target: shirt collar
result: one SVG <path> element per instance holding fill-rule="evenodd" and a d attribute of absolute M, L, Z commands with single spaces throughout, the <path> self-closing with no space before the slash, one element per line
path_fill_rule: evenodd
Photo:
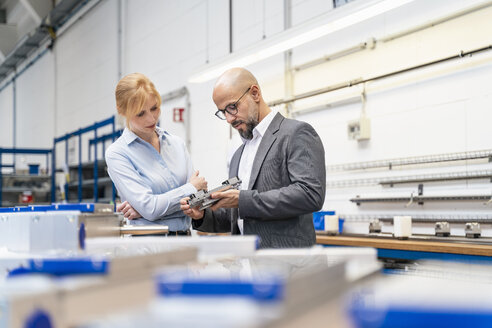
<path fill-rule="evenodd" d="M 264 117 L 262 121 L 259 122 L 257 126 L 253 129 L 253 139 L 258 136 L 263 137 L 263 136 L 271 123 L 276 114 L 276 110 L 271 110 L 271 111 L 268 115 Z M 250 141 L 249 139 L 245 139 L 241 137 L 244 143 L 245 142 Z"/>
<path fill-rule="evenodd" d="M 161 127 L 158 126 L 157 125 L 155 129 L 160 139 L 165 140 L 168 135 L 169 135 L 168 132 L 161 128 Z"/>
<path fill-rule="evenodd" d="M 139 137 L 127 127 L 126 126 L 122 134 L 122 135 L 127 144 L 129 144 L 136 140 Z M 158 126 L 156 126 L 155 130 L 157 133 L 160 139 L 165 140 L 165 139 L 168 134 L 168 133 Z"/>

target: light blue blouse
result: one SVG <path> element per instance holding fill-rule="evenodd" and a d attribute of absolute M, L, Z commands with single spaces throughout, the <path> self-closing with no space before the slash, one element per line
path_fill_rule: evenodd
<path fill-rule="evenodd" d="M 130 221 L 131 225 L 154 224 L 168 225 L 170 231 L 188 230 L 191 225 L 191 219 L 180 210 L 179 200 L 197 191 L 193 185 L 188 182 L 193 172 L 192 163 L 184 142 L 181 138 L 169 134 L 157 126 L 156 131 L 160 140 L 160 153 L 149 143 L 139 137 L 126 127 L 122 134 L 107 150 L 105 156 L 108 172 L 119 193 L 122 202 L 126 200 L 136 210 L 144 217 Z"/>

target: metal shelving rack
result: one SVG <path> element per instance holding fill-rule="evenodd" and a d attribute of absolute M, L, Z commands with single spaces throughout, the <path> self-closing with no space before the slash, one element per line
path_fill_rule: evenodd
<path fill-rule="evenodd" d="M 481 179 L 492 179 L 492 170 L 477 170 L 475 171 L 469 171 L 434 174 L 416 175 L 408 176 L 372 178 L 362 179 L 335 180 L 327 182 L 327 187 L 350 187 L 381 184 L 379 185 L 387 185 L 392 186 L 396 184 L 414 183 L 433 182 L 437 182 L 458 180 Z"/>
<path fill-rule="evenodd" d="M 409 183 L 422 182 L 433 182 L 450 181 L 457 180 L 480 179 L 492 179 L 492 170 L 482 170 L 480 171 L 458 172 L 447 173 L 443 174 L 434 174 L 415 176 L 400 177 L 394 178 L 385 179 L 379 182 L 380 184 L 385 185 L 389 185 Z"/>
<path fill-rule="evenodd" d="M 45 149 L 23 148 L 0 148 L 0 208 L 3 203 L 3 192 L 13 192 L 20 193 L 24 191 L 25 187 L 7 187 L 10 188 L 6 190 L 3 185 L 3 178 L 4 178 L 2 170 L 5 167 L 9 167 L 13 169 L 13 175 L 7 175 L 10 177 L 23 180 L 27 179 L 31 180 L 40 179 L 45 179 L 49 177 L 48 175 L 43 176 L 35 175 L 16 175 L 15 160 L 13 164 L 3 164 L 3 160 L 2 155 L 5 154 L 18 155 L 16 154 L 39 155 L 46 155 L 46 168 L 50 167 L 49 166 L 49 157 L 52 152 L 52 149 Z"/>
<path fill-rule="evenodd" d="M 424 202 L 433 201 L 483 201 L 488 202 L 492 199 L 492 195 L 463 195 L 441 196 L 427 196 L 389 197 L 355 197 L 349 200 L 357 204 L 364 203 L 369 203 L 386 202 L 397 203 L 402 202 L 409 203 L 414 202 L 419 204 Z"/>
<path fill-rule="evenodd" d="M 385 168 L 392 169 L 392 167 L 399 166 L 411 165 L 428 164 L 453 161 L 474 160 L 487 158 L 492 159 L 492 150 L 482 150 L 478 151 L 474 151 L 450 153 L 432 155 L 412 157 L 392 159 L 363 162 L 348 163 L 331 165 L 327 166 L 327 171 L 359 170 L 364 169 Z"/>
<path fill-rule="evenodd" d="M 492 206 L 492 194 L 482 190 L 484 186 L 488 187 L 492 181 L 492 171 L 490 167 L 492 160 L 492 150 L 480 150 L 457 153 L 452 153 L 393 159 L 388 159 L 366 162 L 350 163 L 327 166 L 327 171 L 347 171 L 381 169 L 390 171 L 397 166 L 413 166 L 409 168 L 415 171 L 415 167 L 428 164 L 434 169 L 441 166 L 450 166 L 459 165 L 465 168 L 460 171 L 439 172 L 419 174 L 403 175 L 387 177 L 381 176 L 374 176 L 374 171 L 361 172 L 373 174 L 369 177 L 362 177 L 358 179 L 345 179 L 337 180 L 327 179 L 326 187 L 350 188 L 368 186 L 374 190 L 375 185 L 391 187 L 407 184 L 417 183 L 418 191 L 407 194 L 393 194 L 383 193 L 364 196 L 359 194 L 347 200 L 358 205 L 367 204 L 390 203 L 394 204 L 401 203 L 406 204 L 399 213 L 393 214 L 338 214 L 348 221 L 370 221 L 374 220 L 387 221 L 392 221 L 395 215 L 404 215 L 406 208 L 413 204 L 422 205 L 426 202 L 482 202 L 484 206 Z M 479 208 L 476 215 L 457 215 L 449 214 L 443 215 L 411 214 L 412 220 L 419 223 L 434 223 L 443 221 L 455 223 L 468 223 L 472 222 L 492 224 L 492 215 L 482 215 L 483 208 Z M 475 189 L 471 192 L 466 187 L 453 193 L 442 192 L 443 187 L 447 187 L 442 182 L 466 181 L 476 180 L 470 183 L 473 187 L 480 185 L 481 192 Z M 437 184 L 428 188 L 438 188 L 432 194 L 424 195 L 424 183 Z M 459 163 L 461 161 L 473 161 L 470 162 Z M 476 163 L 480 169 L 474 167 Z"/>
<path fill-rule="evenodd" d="M 476 222 L 490 224 L 492 223 L 492 215 L 485 214 L 469 215 L 460 215 L 450 214 L 436 215 L 423 214 L 419 215 L 412 215 L 412 222 L 425 223 L 433 223 L 438 222 L 445 221 L 453 223 L 459 223 Z M 338 215 L 346 220 L 353 221 L 361 221 L 366 222 L 377 219 L 381 221 L 388 222 L 393 222 L 394 216 L 401 215 L 401 213 L 387 214 L 354 214 L 342 213 Z"/>
<path fill-rule="evenodd" d="M 104 141 L 109 140 L 114 141 L 120 132 L 115 130 L 115 116 L 111 116 L 110 118 L 97 122 L 89 126 L 77 130 L 54 139 L 54 143 L 52 157 L 52 172 L 56 172 L 56 145 L 61 142 L 65 142 L 65 162 L 68 163 L 68 142 L 70 138 L 78 137 L 78 164 L 68 169 L 75 169 L 77 174 L 77 179 L 65 185 L 65 200 L 69 202 L 69 188 L 77 187 L 77 202 L 82 202 L 115 201 L 116 195 L 116 190 L 109 177 L 103 175 L 105 171 L 105 162 L 98 160 L 97 144 L 102 143 L 104 149 Z M 89 140 L 89 163 L 82 163 L 82 135 L 92 132 L 94 133 L 94 138 Z M 99 189 L 99 184 L 111 184 L 112 188 L 112 196 L 100 200 L 98 193 Z M 93 198 L 83 198 L 83 187 L 93 185 Z M 52 183 L 51 198 L 52 202 L 56 202 L 56 195 L 55 174 L 52 174 Z M 112 132 L 102 136 L 98 136 L 98 129 L 106 126 L 112 126 Z M 86 168 L 92 171 L 89 177 L 84 178 L 84 174 Z M 91 150 L 93 151 L 94 158 L 92 162 Z M 90 146 L 94 146 L 92 150 Z"/>

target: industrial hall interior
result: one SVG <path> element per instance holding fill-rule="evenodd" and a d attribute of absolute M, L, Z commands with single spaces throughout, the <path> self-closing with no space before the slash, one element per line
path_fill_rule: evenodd
<path fill-rule="evenodd" d="M 492 35 L 492 0 L 0 0 L 0 326 L 37 328 L 178 327 L 265 328 L 334 327 L 341 328 L 492 327 Z"/>

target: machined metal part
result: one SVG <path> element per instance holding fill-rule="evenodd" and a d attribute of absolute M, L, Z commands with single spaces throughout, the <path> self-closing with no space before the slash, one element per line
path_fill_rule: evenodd
<path fill-rule="evenodd" d="M 469 222 L 465 224 L 465 236 L 468 238 L 479 238 L 481 235 L 481 230 L 480 223 L 476 222 Z"/>
<path fill-rule="evenodd" d="M 436 222 L 435 227 L 435 235 L 439 237 L 446 237 L 450 236 L 450 227 L 449 222 L 443 221 L 441 222 Z"/>
<path fill-rule="evenodd" d="M 382 229 L 382 222 L 377 219 L 373 219 L 375 220 L 371 220 L 369 224 L 369 233 L 381 233 Z"/>
<path fill-rule="evenodd" d="M 87 238 L 100 237 L 120 237 L 120 229 L 123 220 L 121 216 L 115 213 L 104 214 L 88 213 L 82 213 L 77 216 L 79 228 L 83 225 L 85 231 L 85 235 Z"/>
<path fill-rule="evenodd" d="M 126 221 L 120 213 L 111 213 L 103 208 L 102 213 L 94 213 L 75 211 L 22 212 L 4 213 L 0 216 L 0 236 L 1 246 L 11 251 L 23 252 L 42 251 L 61 249 L 74 251 L 83 248 L 87 238 L 102 237 L 119 237 L 126 234 L 143 235 L 168 234 L 168 226 L 160 225 L 126 226 Z"/>
<path fill-rule="evenodd" d="M 139 226 L 133 225 L 126 225 L 122 216 L 114 213 L 110 214 L 100 214 L 80 214 L 79 219 L 80 223 L 84 223 L 86 237 L 90 238 L 95 237 L 118 237 L 122 235 L 142 235 L 165 234 L 169 232 L 168 226 L 162 225 L 143 225 Z"/>
<path fill-rule="evenodd" d="M 201 190 L 189 196 L 188 204 L 192 207 L 200 206 L 200 210 L 206 209 L 214 204 L 220 200 L 218 199 L 212 199 L 211 194 L 215 192 L 224 191 L 231 189 L 238 189 L 240 186 L 242 181 L 237 177 L 233 177 L 223 182 L 221 186 L 211 190 L 207 191 Z"/>
<path fill-rule="evenodd" d="M 125 225 L 120 228 L 120 233 L 123 234 L 138 235 L 159 234 L 168 234 L 169 230 L 167 226 L 150 225 L 140 226 Z"/>

